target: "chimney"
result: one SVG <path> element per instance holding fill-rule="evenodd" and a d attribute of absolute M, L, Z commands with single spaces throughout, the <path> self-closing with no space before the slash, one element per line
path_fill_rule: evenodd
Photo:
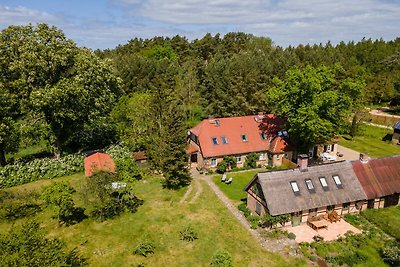
<path fill-rule="evenodd" d="M 258 112 L 258 116 L 261 120 L 264 116 L 264 112 Z"/>
<path fill-rule="evenodd" d="M 307 171 L 308 167 L 308 155 L 306 154 L 299 154 L 298 157 L 297 163 L 299 167 L 300 171 L 304 172 Z"/>
<path fill-rule="evenodd" d="M 215 118 L 210 116 L 208 119 L 210 124 L 215 124 Z"/>
<path fill-rule="evenodd" d="M 359 158 L 362 163 L 368 163 L 369 159 L 368 153 L 360 153 L 360 154 Z"/>

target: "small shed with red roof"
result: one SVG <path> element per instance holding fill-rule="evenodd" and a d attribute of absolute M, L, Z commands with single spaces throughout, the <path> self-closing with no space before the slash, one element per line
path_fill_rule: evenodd
<path fill-rule="evenodd" d="M 84 159 L 85 174 L 86 178 L 91 176 L 95 173 L 99 171 L 109 172 L 113 173 L 116 172 L 116 167 L 114 162 L 110 155 L 103 153 L 97 152 L 89 156 Z"/>

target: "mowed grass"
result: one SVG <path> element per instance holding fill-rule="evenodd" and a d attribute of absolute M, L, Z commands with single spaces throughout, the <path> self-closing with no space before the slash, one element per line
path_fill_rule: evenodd
<path fill-rule="evenodd" d="M 400 241 L 400 206 L 396 206 L 394 207 L 390 207 L 382 209 L 369 209 L 362 213 L 363 216 L 376 225 L 385 232 Z"/>
<path fill-rule="evenodd" d="M 370 157 L 376 158 L 395 155 L 400 154 L 400 145 L 394 145 L 389 141 L 382 140 L 388 135 L 390 136 L 393 132 L 392 130 L 368 125 L 363 125 L 360 135 L 353 138 L 353 140 L 347 140 L 341 137 L 339 144 L 348 148 L 364 153 L 368 153 Z"/>
<path fill-rule="evenodd" d="M 225 249 L 232 255 L 234 266 L 305 266 L 305 261 L 301 259 L 285 259 L 278 255 L 270 253 L 262 249 L 258 244 L 223 205 L 205 183 L 202 182 L 203 192 L 195 203 L 179 203 L 187 188 L 176 191 L 163 189 L 159 178 L 153 177 L 136 182 L 134 186 L 137 196 L 145 201 L 135 214 L 126 213 L 117 218 L 103 222 L 98 222 L 88 219 L 70 227 L 58 226 L 50 210 L 45 210 L 34 217 L 48 233 L 50 238 L 60 238 L 66 241 L 70 249 L 77 247 L 81 254 L 88 258 L 90 266 L 136 266 L 141 263 L 147 266 L 209 266 L 213 254 L 220 249 Z M 80 190 L 85 179 L 82 173 L 54 180 L 67 180 L 78 191 L 76 199 L 78 206 L 83 204 L 80 194 L 85 194 Z M 135 247 L 143 241 L 152 241 L 155 245 L 155 253 L 146 257 L 132 254 Z M 40 191 L 43 186 L 50 184 L 51 180 L 43 180 L 9 189 L 13 192 L 23 192 Z M 198 239 L 192 242 L 181 241 L 179 232 L 189 225 L 198 233 Z M 15 225 L 28 219 L 24 218 L 13 222 L 0 221 L 0 233 L 6 231 Z"/>
<path fill-rule="evenodd" d="M 213 180 L 216 185 L 222 190 L 227 197 L 234 201 L 238 203 L 240 203 L 241 199 L 245 199 L 247 195 L 245 191 L 244 190 L 245 187 L 251 180 L 260 170 L 256 171 L 247 171 L 235 173 L 227 173 L 227 179 L 231 178 L 232 176 L 233 180 L 234 181 L 230 184 L 226 184 L 222 182 L 221 183 L 221 179 L 222 175 L 217 175 L 213 177 Z"/>

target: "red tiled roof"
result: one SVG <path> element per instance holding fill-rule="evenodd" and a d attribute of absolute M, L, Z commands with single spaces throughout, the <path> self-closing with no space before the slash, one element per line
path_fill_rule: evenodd
<path fill-rule="evenodd" d="M 238 117 L 206 119 L 190 130 L 198 138 L 202 153 L 204 158 L 219 156 L 240 154 L 245 153 L 266 151 L 270 149 L 270 137 L 275 137 L 275 141 L 279 151 L 284 150 L 287 144 L 283 139 L 276 137 L 279 126 L 283 124 L 283 120 L 278 118 L 272 114 L 266 115 L 258 115 Z M 223 135 L 227 140 L 227 144 L 222 144 L 222 139 Z M 212 138 L 217 138 L 218 143 L 217 145 L 213 144 Z M 261 137 L 263 131 L 267 138 L 264 141 Z M 247 141 L 242 141 L 242 134 L 246 135 Z"/>
<path fill-rule="evenodd" d="M 115 164 L 111 157 L 107 154 L 97 152 L 97 153 L 93 154 L 89 156 L 84 159 L 85 172 L 85 176 L 90 177 L 88 176 L 92 176 L 95 172 L 100 171 L 111 172 L 115 172 L 116 169 Z"/>
<path fill-rule="evenodd" d="M 352 162 L 353 167 L 354 171 L 362 186 L 368 198 L 371 199 L 385 196 L 390 195 L 396 193 L 400 193 L 400 156 L 394 156 L 392 157 L 388 157 L 376 159 L 371 159 L 367 162 L 363 163 L 360 161 L 356 161 Z"/>
<path fill-rule="evenodd" d="M 276 153 L 282 153 L 286 151 L 290 151 L 293 150 L 293 149 L 289 143 L 285 140 L 278 136 L 271 141 L 270 146 L 270 151 Z"/>
<path fill-rule="evenodd" d="M 135 151 L 137 152 L 133 152 L 133 158 L 137 161 L 143 160 L 147 160 L 148 157 L 147 156 L 144 151 Z"/>

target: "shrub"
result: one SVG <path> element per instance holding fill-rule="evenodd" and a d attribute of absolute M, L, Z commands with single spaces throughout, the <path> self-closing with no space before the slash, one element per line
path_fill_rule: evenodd
<path fill-rule="evenodd" d="M 238 209 L 243 212 L 244 216 L 247 218 L 251 213 L 249 209 L 248 208 L 246 203 L 242 203 L 238 205 Z"/>
<path fill-rule="evenodd" d="M 118 145 L 114 145 L 109 147 L 106 151 L 112 157 L 116 164 L 118 173 L 120 180 L 128 182 L 132 182 L 132 181 L 141 179 L 142 177 L 138 167 L 134 159 L 133 158 L 132 153 L 128 147 L 122 144 Z"/>
<path fill-rule="evenodd" d="M 251 229 L 255 229 L 259 226 L 260 222 L 260 217 L 257 215 L 249 215 L 247 218 L 251 225 Z"/>
<path fill-rule="evenodd" d="M 387 244 L 382 250 L 381 254 L 384 261 L 391 266 L 400 266 L 400 243 L 389 243 L 391 244 Z"/>
<path fill-rule="evenodd" d="M 5 188 L 23 184 L 41 179 L 51 179 L 62 176 L 69 175 L 74 173 L 83 171 L 84 168 L 83 163 L 84 158 L 83 155 L 77 154 L 70 154 L 72 155 L 65 156 L 57 160 L 49 158 L 37 159 L 27 162 L 17 161 L 13 164 L 7 165 L 4 167 L 0 168 L 0 188 Z"/>
<path fill-rule="evenodd" d="M 259 157 L 258 153 L 255 153 L 253 152 L 248 154 L 245 161 L 245 165 L 243 166 L 250 168 L 256 168 L 257 166 L 257 161 Z"/>
<path fill-rule="evenodd" d="M 135 248 L 134 253 L 134 254 L 139 255 L 141 255 L 145 257 L 150 254 L 154 254 L 155 246 L 152 242 L 146 241 L 141 243 Z"/>
<path fill-rule="evenodd" d="M 226 172 L 227 168 L 227 163 L 224 161 L 222 161 L 217 164 L 216 172 L 222 174 Z"/>
<path fill-rule="evenodd" d="M 186 241 L 191 242 L 199 238 L 197 234 L 191 226 L 187 226 L 181 231 L 180 232 L 180 239 Z"/>
<path fill-rule="evenodd" d="M 219 250 L 213 255 L 210 266 L 213 267 L 232 267 L 233 265 L 232 258 L 229 252 L 228 252 L 224 250 Z"/>
<path fill-rule="evenodd" d="M 315 235 L 314 237 L 313 235 L 313 239 L 315 242 L 319 242 L 324 240 L 324 238 L 323 237 L 319 235 Z"/>
<path fill-rule="evenodd" d="M 290 232 L 289 232 L 287 236 L 289 239 L 295 240 L 296 239 L 296 235 L 294 233 Z"/>
<path fill-rule="evenodd" d="M 275 229 L 268 230 L 264 230 L 264 235 L 266 238 L 275 239 L 288 236 L 288 232 L 285 230 L 284 230 L 277 228 L 273 228 Z"/>

